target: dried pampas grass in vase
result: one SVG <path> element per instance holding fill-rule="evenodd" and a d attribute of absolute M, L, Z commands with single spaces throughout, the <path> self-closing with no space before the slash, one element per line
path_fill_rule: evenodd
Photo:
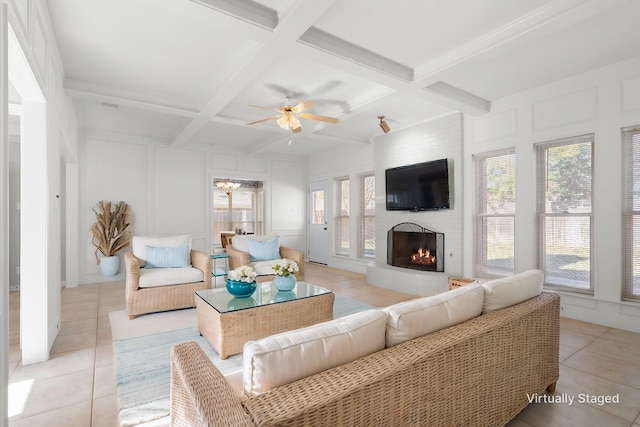
<path fill-rule="evenodd" d="M 97 264 L 101 264 L 98 255 L 98 251 L 105 257 L 115 256 L 118 251 L 130 245 L 131 233 L 128 229 L 130 223 L 128 222 L 129 212 L 129 207 L 127 203 L 123 202 L 118 202 L 114 204 L 112 210 L 112 203 L 103 200 L 98 202 L 93 208 L 96 217 L 96 221 L 91 227 L 92 239 L 92 243 L 96 248 L 95 253 Z"/>

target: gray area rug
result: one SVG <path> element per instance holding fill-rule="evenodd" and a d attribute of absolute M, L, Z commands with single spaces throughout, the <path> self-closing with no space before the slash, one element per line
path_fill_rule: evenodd
<path fill-rule="evenodd" d="M 200 336 L 195 326 L 181 329 L 162 332 L 130 338 L 118 339 L 113 340 L 114 354 L 114 362 L 120 421 L 121 426 L 132 426 L 169 416 L 170 360 L 170 351 L 173 346 L 183 342 L 196 341 L 224 375 L 242 369 L 242 354 L 234 355 L 225 360 L 221 360 L 218 355 L 205 338 Z M 375 307 L 347 298 L 336 296 L 334 307 L 334 319 Z"/>

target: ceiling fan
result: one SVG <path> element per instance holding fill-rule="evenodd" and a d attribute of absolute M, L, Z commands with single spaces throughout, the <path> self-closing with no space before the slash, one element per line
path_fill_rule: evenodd
<path fill-rule="evenodd" d="M 320 121 L 330 123 L 338 123 L 339 119 L 331 117 L 307 113 L 303 112 L 314 107 L 317 102 L 308 100 L 293 106 L 291 101 L 292 97 L 288 95 L 286 104 L 279 107 L 264 107 L 256 105 L 249 105 L 249 106 L 278 112 L 279 114 L 275 115 L 246 124 L 251 125 L 277 119 L 277 124 L 283 129 L 290 130 L 294 133 L 299 133 L 302 129 L 299 118 Z"/>

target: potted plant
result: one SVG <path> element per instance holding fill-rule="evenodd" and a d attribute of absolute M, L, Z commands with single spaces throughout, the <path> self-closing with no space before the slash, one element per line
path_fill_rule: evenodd
<path fill-rule="evenodd" d="M 117 274 L 119 267 L 119 259 L 117 255 L 118 251 L 130 245 L 131 233 L 128 228 L 130 224 L 128 221 L 129 213 L 129 207 L 127 203 L 123 202 L 117 202 L 112 206 L 111 202 L 100 200 L 93 208 L 96 217 L 96 221 L 91 227 L 92 238 L 91 242 L 96 248 L 94 254 L 97 262 L 100 266 L 103 274 L 108 275 L 113 275 Z M 102 254 L 102 258 L 98 258 L 98 252 Z"/>
<path fill-rule="evenodd" d="M 280 291 L 291 291 L 295 286 L 297 279 L 294 274 L 299 271 L 298 265 L 293 261 L 287 259 L 283 259 L 283 261 L 276 264 L 271 267 L 274 271 L 274 286 Z"/>
<path fill-rule="evenodd" d="M 257 274 L 251 266 L 241 266 L 229 271 L 226 283 L 226 290 L 236 298 L 245 298 L 251 296 L 257 287 L 256 280 Z"/>

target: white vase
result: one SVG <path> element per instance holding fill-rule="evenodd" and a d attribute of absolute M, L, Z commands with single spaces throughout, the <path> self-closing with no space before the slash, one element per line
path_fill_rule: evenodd
<path fill-rule="evenodd" d="M 110 256 L 101 258 L 100 263 L 101 270 L 103 275 L 110 276 L 116 275 L 118 273 L 119 265 L 119 256 Z"/>

